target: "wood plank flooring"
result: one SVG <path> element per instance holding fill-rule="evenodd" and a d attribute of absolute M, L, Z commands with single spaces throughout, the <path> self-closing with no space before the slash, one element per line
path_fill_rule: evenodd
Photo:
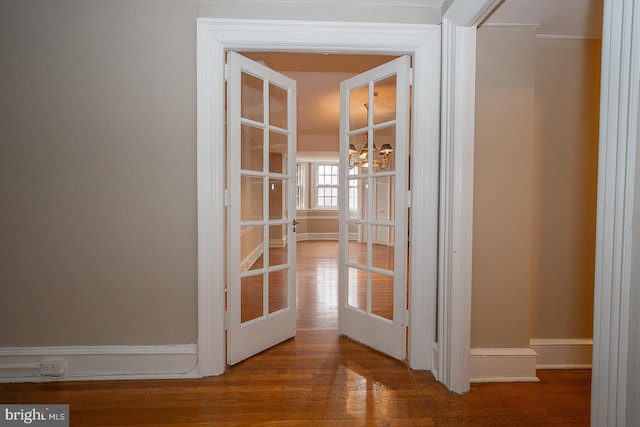
<path fill-rule="evenodd" d="M 404 364 L 338 335 L 335 284 L 337 280 L 337 249 L 328 242 L 301 242 L 300 249 L 309 248 L 316 256 L 315 268 L 311 256 L 303 262 L 299 259 L 298 288 L 298 333 L 296 337 L 234 366 L 221 376 L 190 380 L 146 380 L 83 382 L 63 382 L 43 384 L 0 384 L 0 403 L 24 403 L 71 404 L 71 426 L 241 426 L 246 425 L 303 426 L 589 426 L 590 370 L 537 371 L 540 383 L 474 384 L 468 394 L 453 395 L 427 372 L 412 371 Z"/>

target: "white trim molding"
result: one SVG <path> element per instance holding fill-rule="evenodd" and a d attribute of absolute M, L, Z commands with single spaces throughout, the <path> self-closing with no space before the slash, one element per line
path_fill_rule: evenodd
<path fill-rule="evenodd" d="M 588 339 L 571 338 L 569 339 L 530 339 L 530 347 L 538 354 L 537 363 L 537 369 L 591 369 L 592 363 L 593 339 Z"/>
<path fill-rule="evenodd" d="M 536 363 L 537 353 L 533 350 L 529 348 L 472 348 L 470 351 L 470 381 L 474 383 L 491 382 L 538 382 L 539 380 L 536 375 Z"/>
<path fill-rule="evenodd" d="M 442 123 L 441 162 L 440 240 L 439 299 L 438 303 L 439 325 L 439 380 L 455 393 L 463 393 L 469 391 L 469 362 L 471 315 L 471 282 L 472 260 L 474 142 L 475 122 L 475 71 L 476 27 L 457 27 L 445 19 L 443 23 Z"/>
<path fill-rule="evenodd" d="M 604 2 L 602 49 L 598 183 L 598 201 L 596 231 L 596 262 L 595 273 L 593 362 L 591 404 L 591 422 L 593 426 L 638 426 L 640 414 L 631 412 L 631 408 L 637 408 L 638 395 L 627 396 L 635 391 L 629 384 L 640 380 L 638 370 L 629 364 L 629 334 L 636 330 L 630 324 L 630 311 L 638 311 L 637 293 L 631 292 L 632 284 L 638 286 L 638 278 L 631 275 L 632 266 L 640 262 L 637 258 L 639 241 L 633 242 L 634 215 L 638 216 L 640 189 L 634 188 L 636 177 L 637 146 L 640 135 L 638 124 L 640 113 L 640 4 L 635 0 L 609 0 Z"/>
<path fill-rule="evenodd" d="M 339 241 L 339 232 L 327 232 L 325 233 L 296 233 L 297 241 L 323 240 L 324 241 Z M 355 233 L 351 233 L 348 240 L 357 240 L 357 234 Z"/>
<path fill-rule="evenodd" d="M 224 93 L 224 59 L 226 50 L 274 51 L 340 53 L 412 54 L 414 59 L 414 75 L 412 121 L 413 150 L 411 156 L 413 162 L 425 167 L 412 168 L 413 201 L 412 222 L 415 230 L 422 229 L 421 240 L 428 243 L 412 246 L 411 258 L 412 266 L 410 305 L 411 323 L 416 327 L 409 328 L 409 365 L 414 369 L 431 369 L 433 363 L 431 350 L 435 336 L 435 314 L 437 261 L 438 175 L 439 108 L 440 60 L 440 27 L 435 25 L 346 22 L 248 20 L 199 18 L 197 22 L 197 117 L 198 247 L 198 331 L 199 371 L 202 376 L 222 374 L 225 368 L 224 296 L 225 292 L 225 252 L 224 197 L 225 158 L 214 154 L 225 152 Z"/>
<path fill-rule="evenodd" d="M 83 380 L 194 378 L 198 378 L 198 350 L 195 344 L 143 346 L 75 346 L 53 347 L 14 347 L 0 348 L 0 382 L 39 382 Z M 54 377 L 40 374 L 40 362 L 55 361 L 64 361 L 64 375 Z"/>
<path fill-rule="evenodd" d="M 441 175 L 440 192 L 440 240 L 439 253 L 440 263 L 438 283 L 438 313 L 439 337 L 438 348 L 439 366 L 437 379 L 457 394 L 470 390 L 470 344 L 473 211 L 473 184 L 475 112 L 476 36 L 477 27 L 488 14 L 499 5 L 500 0 L 453 0 L 443 17 L 442 24 L 441 153 L 440 171 Z"/>
<path fill-rule="evenodd" d="M 452 24 L 459 27 L 476 27 L 504 0 L 454 0 L 444 14 L 443 19 L 447 20 Z"/>
<path fill-rule="evenodd" d="M 225 304 L 225 238 L 226 233 L 225 220 L 225 157 L 217 154 L 224 152 L 225 125 L 224 70 L 225 56 L 223 47 L 217 40 L 208 26 L 197 24 L 197 172 L 198 262 L 198 358 L 199 372 L 201 376 L 219 375 L 225 371 L 225 348 L 219 344 L 225 340 L 224 308 Z"/>

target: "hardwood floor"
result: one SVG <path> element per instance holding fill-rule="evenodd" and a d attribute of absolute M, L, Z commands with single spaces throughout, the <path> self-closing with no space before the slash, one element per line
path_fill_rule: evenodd
<path fill-rule="evenodd" d="M 42 384 L 0 384 L 0 403 L 24 403 L 71 404 L 70 426 L 197 426 L 240 425 L 309 426 L 562 426 L 589 426 L 590 370 L 538 371 L 539 383 L 474 384 L 468 394 L 454 395 L 433 379 L 431 373 L 411 370 L 404 364 L 338 335 L 335 284 L 337 280 L 337 249 L 328 242 L 303 242 L 300 246 L 317 256 L 298 261 L 298 333 L 296 337 L 234 366 L 221 376 L 190 380 L 146 380 L 83 382 L 65 382 Z"/>
<path fill-rule="evenodd" d="M 322 327 L 326 327 L 330 324 L 337 328 L 338 245 L 336 241 L 305 241 L 297 243 L 297 291 L 298 325 Z M 247 322 L 265 315 L 263 295 L 263 273 L 243 278 L 241 282 L 241 322 Z M 371 308 L 373 313 L 384 318 L 393 320 L 393 276 L 372 272 L 372 287 Z M 269 301 L 268 314 L 287 307 L 287 278 L 286 269 L 278 272 L 269 273 Z M 349 304 L 362 310 L 366 310 L 367 292 L 367 272 L 357 268 L 349 268 L 349 285 L 348 300 Z M 379 269 L 393 271 L 393 248 L 385 245 L 372 245 L 372 265 Z M 365 243 L 349 242 L 349 260 L 360 265 L 367 265 L 367 251 Z M 287 251 L 283 248 L 271 248 L 269 256 L 270 260 L 269 265 L 274 266 L 287 263 Z M 251 266 L 251 270 L 260 270 L 265 262 L 261 255 Z"/>

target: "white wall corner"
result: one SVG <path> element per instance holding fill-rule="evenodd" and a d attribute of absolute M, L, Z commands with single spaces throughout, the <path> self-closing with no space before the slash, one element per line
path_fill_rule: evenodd
<path fill-rule="evenodd" d="M 538 382 L 539 380 L 536 375 L 536 365 L 537 353 L 533 350 L 529 348 L 472 348 L 470 351 L 470 380 L 472 383 L 493 382 Z"/>
<path fill-rule="evenodd" d="M 198 378 L 198 350 L 196 344 L 182 344 L 180 345 L 143 346 L 75 346 L 53 347 L 14 347 L 0 348 L 0 383 L 17 382 L 40 382 L 84 380 L 147 379 Z M 64 374 L 60 376 L 41 375 L 41 362 L 64 361 Z"/>
<path fill-rule="evenodd" d="M 538 354 L 537 363 L 537 369 L 590 369 L 592 366 L 592 361 L 593 339 L 572 339 L 530 339 L 530 347 Z"/>
<path fill-rule="evenodd" d="M 439 270 L 439 293 L 438 310 L 440 331 L 438 379 L 452 391 L 460 394 L 469 390 L 469 358 L 470 336 L 472 247 L 473 225 L 473 177 L 475 114 L 475 77 L 476 27 L 458 27 L 445 20 L 443 24 L 443 53 L 441 127 L 441 155 L 440 170 L 441 178 Z"/>
<path fill-rule="evenodd" d="M 440 265 L 438 283 L 439 293 L 438 306 L 439 342 L 437 378 L 453 392 L 464 393 L 470 389 L 470 338 L 473 213 L 473 177 L 475 113 L 476 33 L 478 24 L 499 4 L 499 0 L 453 0 L 443 15 L 442 26 L 441 151 L 440 171 L 441 175 L 440 194 L 440 242 L 439 251 Z"/>

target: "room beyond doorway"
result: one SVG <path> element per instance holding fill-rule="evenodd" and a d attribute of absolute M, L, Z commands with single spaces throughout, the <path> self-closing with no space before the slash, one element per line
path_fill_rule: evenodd
<path fill-rule="evenodd" d="M 315 241 L 297 242 L 297 331 L 315 329 L 338 329 L 338 241 Z"/>

